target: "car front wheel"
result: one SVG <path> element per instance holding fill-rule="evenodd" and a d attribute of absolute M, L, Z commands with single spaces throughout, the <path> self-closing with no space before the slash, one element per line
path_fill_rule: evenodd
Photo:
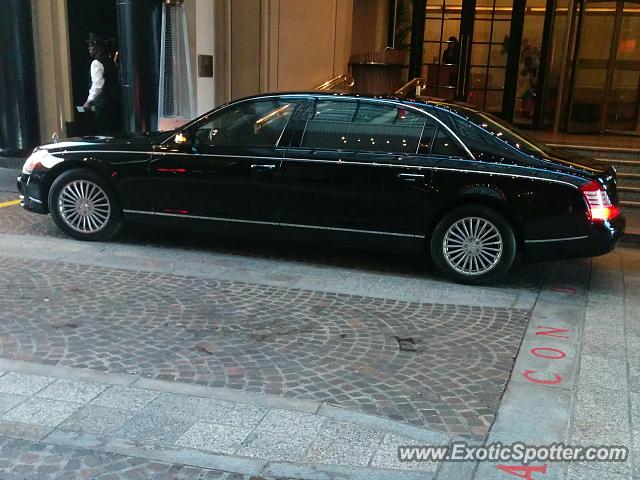
<path fill-rule="evenodd" d="M 83 169 L 75 169 L 63 173 L 53 182 L 49 194 L 49 209 L 54 220 L 58 227 L 71 237 L 82 240 L 104 240 L 113 236 L 121 226 L 121 216 L 119 206 L 115 197 L 108 185 L 99 175 L 91 171 Z"/>
<path fill-rule="evenodd" d="M 430 249 L 433 262 L 441 273 L 458 282 L 477 285 L 492 282 L 503 276 L 513 265 L 517 251 L 515 235 L 509 222 L 500 214 L 489 208 L 481 206 L 464 206 L 456 209 L 443 217 L 437 225 L 431 238 Z"/>

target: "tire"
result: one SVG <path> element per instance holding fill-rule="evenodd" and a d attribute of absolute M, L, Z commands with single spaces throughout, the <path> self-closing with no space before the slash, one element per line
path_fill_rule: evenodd
<path fill-rule="evenodd" d="M 55 223 L 64 233 L 73 238 L 86 241 L 96 241 L 107 240 L 116 234 L 122 225 L 122 215 L 119 203 L 108 183 L 98 174 L 88 169 L 74 169 L 65 172 L 55 179 L 50 189 L 48 199 L 50 213 Z"/>
<path fill-rule="evenodd" d="M 444 216 L 436 226 L 431 237 L 430 246 L 431 257 L 436 268 L 445 276 L 459 283 L 478 285 L 494 282 L 507 273 L 514 263 L 517 252 L 517 246 L 513 228 L 507 219 L 496 211 L 484 206 L 473 206 L 469 205 L 457 208 Z"/>

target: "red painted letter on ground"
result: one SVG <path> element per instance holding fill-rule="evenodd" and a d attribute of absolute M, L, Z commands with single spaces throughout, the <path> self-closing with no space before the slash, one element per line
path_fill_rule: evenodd
<path fill-rule="evenodd" d="M 537 480 L 533 476 L 534 473 L 541 473 L 546 475 L 547 469 L 547 464 L 539 466 L 518 466 L 500 465 L 496 465 L 496 468 L 500 470 L 513 476 L 528 480 Z"/>
<path fill-rule="evenodd" d="M 561 359 L 566 357 L 566 353 L 558 349 L 547 347 L 535 347 L 530 350 L 530 353 L 540 358 L 549 359 Z"/>
<path fill-rule="evenodd" d="M 560 383 L 562 381 L 562 377 L 554 373 L 554 378 L 551 380 L 538 379 L 531 376 L 531 374 L 536 372 L 536 370 L 527 370 L 522 373 L 523 377 L 532 382 L 545 385 L 551 385 Z"/>
<path fill-rule="evenodd" d="M 537 326 L 538 330 L 541 329 L 547 329 L 547 331 L 537 331 L 535 335 L 542 335 L 554 337 L 559 338 L 568 339 L 568 335 L 558 335 L 561 333 L 567 333 L 570 331 L 567 329 L 558 328 L 543 326 Z"/>

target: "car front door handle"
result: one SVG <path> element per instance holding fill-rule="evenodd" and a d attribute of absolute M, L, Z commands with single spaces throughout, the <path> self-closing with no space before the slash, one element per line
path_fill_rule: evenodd
<path fill-rule="evenodd" d="M 400 173 L 402 174 L 398 174 L 398 178 L 402 180 L 415 182 L 416 181 L 425 179 L 425 175 L 423 174 L 418 174 Z"/>
<path fill-rule="evenodd" d="M 252 170 L 258 172 L 270 172 L 276 169 L 276 165 L 274 164 L 252 164 L 251 167 Z"/>

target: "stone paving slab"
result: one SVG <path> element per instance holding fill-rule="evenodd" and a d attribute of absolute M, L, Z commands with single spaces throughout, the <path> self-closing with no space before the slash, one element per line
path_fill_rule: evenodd
<path fill-rule="evenodd" d="M 55 445 L 51 445 L 10 438 L 0 437 L 0 479 L 5 480 L 24 480 L 28 479 L 49 480 L 84 480 L 89 478 L 96 479 L 124 480 L 139 479 L 177 480 L 258 480 L 255 476 L 246 475 L 165 462 L 137 457 Z M 259 480 L 268 480 L 261 476 Z"/>
<path fill-rule="evenodd" d="M 64 470 L 62 463 L 53 468 L 50 457 L 40 459 L 37 452 L 44 450 L 53 455 L 57 448 L 62 449 L 59 461 L 70 462 L 69 456 L 90 452 L 114 462 L 116 456 L 124 456 L 119 465 L 130 469 L 132 457 L 140 457 L 140 464 L 162 459 L 165 468 L 172 464 L 189 464 L 199 468 L 234 472 L 245 475 L 269 475 L 297 478 L 315 478 L 318 469 L 351 474 L 353 468 L 358 468 L 353 479 L 370 472 L 373 478 L 433 478 L 438 467 L 435 463 L 402 463 L 397 460 L 398 445 L 414 444 L 416 439 L 396 434 L 401 424 L 390 430 L 381 428 L 377 418 L 358 415 L 356 423 L 324 416 L 320 407 L 313 413 L 214 399 L 217 389 L 202 389 L 203 397 L 136 388 L 137 380 L 134 376 L 128 386 L 108 384 L 111 375 L 97 372 L 95 381 L 90 381 L 91 371 L 60 367 L 39 366 L 17 361 L 4 361 L 2 367 L 9 372 L 0 375 L 0 383 L 8 385 L 18 379 L 26 384 L 44 386 L 28 395 L 13 398 L 15 405 L 0 416 L 0 459 L 7 453 L 3 450 L 20 449 L 40 471 L 53 475 Z M 11 474 L 31 471 L 19 459 L 6 466 Z M 450 440 L 434 432 L 424 434 L 445 445 Z M 233 412 L 249 412 L 249 419 L 239 423 L 233 416 Z M 58 399 L 41 398 L 57 388 L 61 391 Z M 31 370 L 48 370 L 48 377 L 23 372 Z M 113 375 L 115 384 L 123 382 L 119 375 Z M 96 466 L 110 471 L 116 467 Z M 223 417 L 226 412 L 232 415 L 230 420 Z M 105 407 L 104 402 L 120 408 Z M 55 378 L 64 371 L 64 379 Z M 1 427 L 14 424 L 14 429 Z M 293 401 L 282 401 L 287 406 Z"/>
<path fill-rule="evenodd" d="M 17 294 L 23 301 L 8 303 L 0 313 L 0 356 L 53 365 L 71 366 L 122 374 L 310 400 L 378 416 L 453 435 L 482 438 L 488 430 L 513 363 L 528 316 L 528 310 L 412 302 L 146 272 L 91 267 L 65 262 L 45 262 L 4 257 L 0 265 L 0 290 Z M 0 378 L 0 393 L 27 394 L 42 390 L 38 395 L 53 399 L 63 392 L 79 403 L 102 392 L 77 382 L 41 380 L 34 386 L 25 381 L 5 386 Z"/>

